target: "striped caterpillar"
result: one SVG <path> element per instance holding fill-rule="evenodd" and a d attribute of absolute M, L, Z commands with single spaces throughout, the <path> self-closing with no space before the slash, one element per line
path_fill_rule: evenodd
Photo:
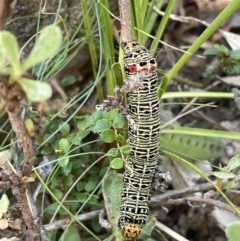
<path fill-rule="evenodd" d="M 145 225 L 149 214 L 149 209 L 148 204 L 150 199 L 154 178 L 158 164 L 159 146 L 160 124 L 160 114 L 159 101 L 157 95 L 157 90 L 158 82 L 156 70 L 157 66 L 155 60 L 146 48 L 135 41 L 127 43 L 123 42 L 121 45 L 124 52 L 124 68 L 127 78 L 125 83 L 129 83 L 138 77 L 139 81 L 139 85 L 136 89 L 136 84 L 128 90 L 128 106 L 127 111 L 131 118 L 134 122 L 136 127 L 129 125 L 128 130 L 128 144 L 133 148 L 127 158 L 127 162 L 123 176 L 123 186 L 121 194 L 120 216 L 118 225 L 122 232 L 123 237 L 127 240 L 135 240 L 138 238 L 143 226 Z"/>
<path fill-rule="evenodd" d="M 120 217 L 118 223 L 125 241 L 137 241 L 143 227 L 147 221 L 149 213 L 149 208 L 148 204 L 150 199 L 151 193 L 158 164 L 157 156 L 159 155 L 160 115 L 159 101 L 157 95 L 158 80 L 156 71 L 157 65 L 155 60 L 146 48 L 135 41 L 125 43 L 120 44 L 124 52 L 124 70 L 126 74 L 126 80 L 121 88 L 117 86 L 115 89 L 116 97 L 109 96 L 103 105 L 96 106 L 96 110 L 110 110 L 114 108 L 119 108 L 121 112 L 125 115 L 128 122 L 128 143 L 132 148 L 125 163 L 125 169 L 123 175 L 123 187 L 121 193 Z M 170 178 L 168 173 L 160 176 L 163 183 L 158 187 L 165 189 L 164 182 Z M 127 104 L 126 110 L 122 105 L 124 91 L 128 93 Z"/>

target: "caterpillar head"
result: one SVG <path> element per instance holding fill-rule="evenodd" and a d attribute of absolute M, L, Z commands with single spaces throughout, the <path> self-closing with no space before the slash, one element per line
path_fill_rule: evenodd
<path fill-rule="evenodd" d="M 136 47 L 142 47 L 138 42 L 134 40 L 135 41 L 127 42 L 121 42 L 121 46 L 123 50 L 125 53 L 129 51 L 130 51 Z"/>
<path fill-rule="evenodd" d="M 154 72 L 157 68 L 157 64 L 155 60 L 151 55 L 147 49 L 136 41 L 132 41 L 130 42 L 123 42 L 122 41 L 121 46 L 124 52 L 124 69 L 126 74 L 129 75 L 134 75 L 142 73 L 144 73 L 148 74 Z"/>

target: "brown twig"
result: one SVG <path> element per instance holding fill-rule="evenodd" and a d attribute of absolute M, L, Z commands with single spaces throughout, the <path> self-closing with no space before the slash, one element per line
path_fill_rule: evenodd
<path fill-rule="evenodd" d="M 133 40 L 132 27 L 131 11 L 130 8 L 130 0 L 119 0 L 119 8 L 121 24 L 121 42 L 128 42 Z"/>
<path fill-rule="evenodd" d="M 21 116 L 21 107 L 20 102 L 23 98 L 24 97 L 24 93 L 21 87 L 16 83 L 12 85 L 8 85 L 8 77 L 2 76 L 1 75 L 0 82 L 0 96 L 5 105 L 5 110 L 7 111 L 13 130 L 16 134 L 18 140 L 22 145 L 24 157 L 24 163 L 22 171 L 22 175 L 25 176 L 29 176 L 31 172 L 33 160 L 35 156 L 34 151 L 33 144 L 31 139 L 29 136 L 23 120 Z"/>
<path fill-rule="evenodd" d="M 223 202 L 217 200 L 206 198 L 191 196 L 193 197 L 188 197 L 176 199 L 170 199 L 172 198 L 176 198 L 180 196 L 181 196 L 198 192 L 205 192 L 210 190 L 213 188 L 212 184 L 206 183 L 200 185 L 182 189 L 179 190 L 169 191 L 165 193 L 151 198 L 150 206 L 153 208 L 160 203 L 161 206 L 168 205 L 178 205 L 185 204 L 189 202 L 193 202 L 206 203 L 210 205 L 218 207 L 221 209 L 234 213 L 234 211 L 231 206 Z"/>
<path fill-rule="evenodd" d="M 24 223 L 24 225 L 21 225 L 22 230 L 20 231 L 25 234 L 26 233 L 26 237 L 25 236 L 24 240 L 31 241 L 39 240 L 40 229 L 40 225 L 39 218 L 30 211 L 33 210 L 33 206 L 30 201 L 26 183 L 22 177 L 21 173 L 15 171 L 9 163 L 11 158 L 10 152 L 4 151 L 6 152 L 4 160 L 1 160 L 1 167 L 3 170 L 4 175 L 7 180 L 10 181 L 11 185 L 11 189 L 14 196 L 16 197 L 18 205 L 17 206 L 20 211 L 22 216 L 18 218 L 22 218 Z M 25 225 L 28 227 L 27 228 L 27 234 L 25 230 Z M 8 229 L 4 230 L 7 231 Z"/>
<path fill-rule="evenodd" d="M 155 196 L 151 198 L 151 202 L 150 203 L 162 202 L 164 200 L 171 198 L 176 198 L 181 196 L 198 192 L 205 192 L 210 190 L 214 187 L 212 185 L 208 183 L 205 183 L 200 185 L 186 188 L 182 189 L 176 190 L 167 191 L 167 192 L 160 195 Z"/>
<path fill-rule="evenodd" d="M 69 224 L 69 219 L 64 219 L 57 221 L 50 224 L 45 225 L 45 229 L 48 231 L 55 230 L 63 227 Z M 92 220 L 94 218 L 98 217 L 101 211 L 102 210 L 96 210 L 98 211 L 94 211 L 84 214 L 77 215 L 78 220 L 81 221 L 85 221 Z"/>
<path fill-rule="evenodd" d="M 186 204 L 192 202 L 204 204 L 208 204 L 212 206 L 220 208 L 221 210 L 225 210 L 232 213 L 235 213 L 232 207 L 229 205 L 220 201 L 212 199 L 207 198 L 197 197 L 193 196 L 195 197 L 190 197 L 175 199 L 170 199 L 166 201 L 163 202 L 162 205 L 179 205 Z"/>
<path fill-rule="evenodd" d="M 33 142 L 29 136 L 22 117 L 21 102 L 25 97 L 25 95 L 22 89 L 18 83 L 9 84 L 8 76 L 0 76 L 0 96 L 5 106 L 12 128 L 16 135 L 18 142 L 22 144 L 22 146 L 24 157 L 24 163 L 22 169 L 22 171 L 17 168 L 17 171 L 10 166 L 6 163 L 5 167 L 4 172 L 8 180 L 11 184 L 12 193 L 16 197 L 19 208 L 22 214 L 22 218 L 24 223 L 27 227 L 27 231 L 26 240 L 32 241 L 39 240 L 39 236 L 43 225 L 41 225 L 41 220 L 39 217 L 37 209 L 35 206 L 34 202 L 31 202 L 30 193 L 27 188 L 27 184 L 30 179 L 26 178 L 29 177 L 31 172 L 33 160 L 35 156 Z"/>

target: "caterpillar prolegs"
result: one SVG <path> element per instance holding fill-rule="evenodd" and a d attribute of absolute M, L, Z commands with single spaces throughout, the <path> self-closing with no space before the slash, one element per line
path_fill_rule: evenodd
<path fill-rule="evenodd" d="M 124 70 L 126 74 L 126 80 L 123 86 L 115 88 L 116 97 L 108 97 L 104 104 L 96 107 L 99 110 L 109 110 L 115 108 L 119 108 L 121 112 L 125 115 L 128 121 L 128 143 L 132 148 L 125 164 L 125 169 L 123 175 L 123 186 L 121 194 L 120 217 L 118 223 L 120 229 L 125 240 L 137 241 L 140 233 L 148 218 L 149 212 L 149 202 L 158 164 L 157 156 L 159 155 L 160 115 L 159 101 L 157 95 L 158 80 L 156 71 L 157 65 L 155 60 L 146 48 L 135 41 L 125 43 L 120 44 L 124 52 Z M 124 108 L 122 104 L 124 91 L 128 93 L 127 100 L 127 108 Z"/>

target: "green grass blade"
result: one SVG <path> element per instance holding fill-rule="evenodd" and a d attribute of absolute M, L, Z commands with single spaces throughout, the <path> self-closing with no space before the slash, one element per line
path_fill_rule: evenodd
<path fill-rule="evenodd" d="M 144 22 L 144 32 L 149 33 L 152 31 L 153 27 L 155 24 L 156 20 L 159 15 L 153 11 L 153 6 L 154 6 L 159 9 L 160 9 L 163 3 L 163 0 L 154 0 L 149 4 L 149 8 L 148 8 L 146 16 Z M 143 37 L 142 44 L 145 45 L 147 45 L 146 44 L 148 37 L 149 36 L 145 35 Z"/>
<path fill-rule="evenodd" d="M 150 50 L 152 54 L 153 55 L 154 55 L 157 49 L 159 42 L 158 40 L 162 38 L 162 35 L 164 31 L 166 26 L 169 19 L 169 17 L 173 9 L 176 4 L 177 0 L 170 0 L 170 2 L 168 4 L 166 11 L 158 28 Z"/>
<path fill-rule="evenodd" d="M 174 126 L 170 129 L 162 129 L 161 133 L 172 133 L 172 134 L 176 133 L 180 134 L 193 135 L 209 137 L 225 139 L 240 140 L 240 136 L 239 133 L 235 132 L 224 131 L 214 130 L 204 129 L 198 128 L 182 127 L 178 126 Z"/>
<path fill-rule="evenodd" d="M 222 98 L 232 99 L 234 98 L 234 94 L 233 93 L 217 92 L 185 92 L 181 91 L 183 92 L 167 92 L 163 94 L 162 99 L 177 98 L 196 98 L 194 97 L 201 98 Z"/>
<path fill-rule="evenodd" d="M 109 95 L 113 95 L 114 93 L 114 88 L 116 84 L 112 69 L 111 69 L 113 64 L 115 63 L 115 59 L 114 57 L 115 55 L 113 38 L 112 31 L 112 27 L 111 16 L 108 11 L 104 10 L 109 8 L 109 4 L 108 0 L 102 0 L 98 6 L 98 10 L 100 17 L 99 17 L 101 25 L 101 36 L 100 36 L 102 44 L 101 45 L 103 49 L 105 64 L 106 62 L 106 80 L 107 94 Z"/>
<path fill-rule="evenodd" d="M 83 13 L 84 18 L 83 19 L 86 32 L 86 36 L 88 36 L 88 45 L 91 59 L 93 72 L 94 78 L 98 77 L 97 76 L 98 59 L 97 54 L 95 38 L 93 34 L 94 33 L 93 28 L 92 21 L 93 23 L 93 18 L 90 14 L 88 3 L 88 1 L 86 0 L 81 0 L 82 11 Z M 101 82 L 98 82 L 96 86 L 97 90 L 98 97 L 100 102 L 102 102 L 104 98 L 103 95 L 102 87 L 100 86 L 102 85 Z"/>

